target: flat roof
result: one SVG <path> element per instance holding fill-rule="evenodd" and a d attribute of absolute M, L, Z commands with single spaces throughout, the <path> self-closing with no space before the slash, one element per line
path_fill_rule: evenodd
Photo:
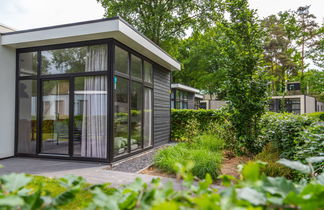
<path fill-rule="evenodd" d="M 25 30 L 20 30 L 12 32 L 1 33 L 0 45 L 16 48 L 25 48 L 59 44 L 100 39 L 113 38 L 145 56 L 162 66 L 170 70 L 181 70 L 181 64 L 173 58 L 156 44 L 139 32 L 132 26 L 120 17 L 114 17 L 112 18 L 106 18 L 95 20 L 73 23 Z"/>
<path fill-rule="evenodd" d="M 178 89 L 183 90 L 188 92 L 199 93 L 201 92 L 197 89 L 189 86 L 188 86 L 181 84 L 177 83 L 179 84 L 171 84 L 171 88 L 174 89 Z"/>

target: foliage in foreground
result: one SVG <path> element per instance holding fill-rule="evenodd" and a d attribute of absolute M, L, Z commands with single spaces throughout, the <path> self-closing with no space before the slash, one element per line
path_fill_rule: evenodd
<path fill-rule="evenodd" d="M 179 163 L 184 164 L 189 161 L 193 161 L 192 173 L 199 178 L 204 178 L 208 172 L 214 180 L 218 177 L 220 169 L 220 164 L 222 160 L 222 156 L 221 151 L 224 147 L 224 141 L 220 138 L 214 135 L 210 134 L 204 134 L 193 138 L 192 142 L 182 142 L 159 151 L 154 158 L 154 165 L 158 168 L 168 173 L 176 173 L 176 163 L 181 162 Z"/>
<path fill-rule="evenodd" d="M 283 159 L 278 162 L 311 176 L 311 180 L 307 183 L 295 183 L 282 177 L 266 177 L 260 173 L 260 168 L 264 166 L 264 163 L 254 162 L 247 163 L 241 170 L 241 177 L 239 181 L 233 177 L 225 175 L 221 176 L 222 184 L 226 187 L 219 192 L 211 186 L 212 182 L 210 175 L 206 175 L 205 179 L 199 181 L 198 183 L 194 182 L 194 178 L 189 171 L 193 168 L 193 164 L 189 162 L 185 165 L 177 164 L 177 168 L 178 176 L 183 178 L 183 189 L 178 191 L 174 189 L 172 183 L 162 184 L 159 179 L 153 179 L 150 184 L 144 183 L 141 179 L 137 179 L 134 183 L 118 189 L 109 188 L 107 184 L 93 185 L 84 185 L 85 181 L 80 177 L 69 176 L 64 178 L 59 179 L 59 184 L 66 190 L 55 196 L 51 196 L 43 186 L 41 182 L 32 189 L 27 186 L 32 182 L 33 177 L 23 174 L 15 174 L 5 175 L 0 177 L 0 209 L 58 209 L 67 204 L 77 202 L 76 198 L 80 191 L 88 190 L 92 197 L 87 202 L 86 209 L 182 209 L 186 208 L 195 209 L 232 209 L 236 208 L 245 209 L 264 209 L 320 209 L 324 208 L 324 173 L 315 177 L 312 171 L 312 163 L 324 162 L 324 157 L 314 157 L 307 160 L 310 165 L 305 165 L 299 162 Z M 81 206 L 77 206 L 74 208 L 81 208 Z"/>

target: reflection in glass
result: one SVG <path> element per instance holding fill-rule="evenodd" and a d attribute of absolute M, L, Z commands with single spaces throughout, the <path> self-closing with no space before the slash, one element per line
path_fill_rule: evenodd
<path fill-rule="evenodd" d="M 131 150 L 135 150 L 141 148 L 142 140 L 142 136 L 141 134 L 142 128 L 142 87 L 141 83 L 136 82 L 132 82 L 131 85 Z"/>
<path fill-rule="evenodd" d="M 69 80 L 47 80 L 43 82 L 43 93 L 42 102 L 43 106 L 42 117 L 42 150 L 40 150 L 44 153 L 59 154 L 68 154 L 69 132 Z"/>
<path fill-rule="evenodd" d="M 139 57 L 132 55 L 131 56 L 131 76 L 134 77 L 141 79 L 142 77 L 142 61 Z"/>
<path fill-rule="evenodd" d="M 148 147 L 152 145 L 152 105 L 152 89 L 148 88 L 144 88 L 144 119 L 143 132 L 144 136 L 143 137 L 144 144 L 144 148 Z"/>
<path fill-rule="evenodd" d="M 128 99 L 129 95 L 128 94 L 128 80 L 119 77 L 115 77 L 114 80 L 114 156 L 117 156 L 128 152 L 128 143 L 129 131 L 128 133 L 129 128 L 128 124 L 129 116 L 128 118 L 129 108 Z"/>
<path fill-rule="evenodd" d="M 153 68 L 152 64 L 146 61 L 144 61 L 144 81 L 150 83 L 152 83 L 153 79 L 152 80 L 153 76 Z"/>
<path fill-rule="evenodd" d="M 107 76 L 90 76 L 88 77 L 77 77 L 75 80 L 74 103 L 74 127 L 73 131 L 74 133 L 73 138 L 74 152 L 74 156 L 101 158 L 107 158 Z"/>
<path fill-rule="evenodd" d="M 115 49 L 115 71 L 117 71 L 123 73 L 128 74 L 129 62 L 129 56 L 128 52 L 116 46 Z"/>
<path fill-rule="evenodd" d="M 37 80 L 21 80 L 19 83 L 19 109 L 18 132 L 19 130 L 18 137 L 18 153 L 35 154 L 36 152 L 36 132 L 37 134 L 36 127 L 37 123 L 36 118 L 37 108 L 36 104 L 37 104 Z"/>
<path fill-rule="evenodd" d="M 37 75 L 37 52 L 29 52 L 27 53 L 20 53 L 19 56 L 19 76 L 30 76 Z"/>
<path fill-rule="evenodd" d="M 91 69 L 91 71 L 103 71 L 107 70 L 107 45 L 94 45 L 92 46 L 81 47 L 73 48 L 69 48 L 44 51 L 41 52 L 42 61 L 41 68 L 42 74 L 54 74 L 75 73 L 84 72 L 89 70 L 89 68 L 95 67 L 95 69 Z M 96 59 L 95 61 L 92 57 L 98 56 L 103 60 Z M 92 63 L 94 62 L 100 62 L 98 63 Z"/>

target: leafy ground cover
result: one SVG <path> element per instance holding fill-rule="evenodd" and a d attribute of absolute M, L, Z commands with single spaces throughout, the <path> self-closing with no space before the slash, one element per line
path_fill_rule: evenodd
<path fill-rule="evenodd" d="M 108 184 L 91 185 L 86 183 L 81 177 L 68 176 L 60 179 L 51 179 L 38 177 L 22 174 L 15 174 L 5 175 L 0 177 L 0 209 L 60 209 L 66 207 L 73 209 L 153 209 L 161 210 L 168 209 L 263 209 L 324 209 L 324 174 L 315 175 L 312 173 L 313 163 L 320 163 L 324 161 L 323 157 L 315 157 L 307 159 L 307 165 L 297 161 L 290 161 L 282 158 L 279 163 L 297 170 L 301 173 L 308 174 L 311 179 L 307 182 L 296 183 L 283 177 L 268 177 L 263 175 L 261 168 L 266 167 L 265 163 L 255 162 L 249 162 L 241 168 L 240 180 L 228 175 L 221 175 L 222 183 L 226 188 L 219 192 L 215 189 L 211 187 L 212 181 L 211 176 L 207 174 L 205 178 L 196 183 L 196 179 L 190 172 L 194 166 L 192 162 L 187 162 L 186 165 L 176 164 L 177 177 L 183 177 L 183 190 L 178 191 L 174 190 L 172 183 L 166 184 L 162 184 L 159 179 L 153 179 L 149 185 L 138 178 L 134 183 L 117 189 L 110 188 Z M 49 187 L 53 187 L 52 192 L 49 192 Z"/>

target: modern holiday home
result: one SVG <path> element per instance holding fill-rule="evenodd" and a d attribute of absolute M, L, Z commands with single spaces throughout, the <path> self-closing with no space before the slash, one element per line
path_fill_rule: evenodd
<path fill-rule="evenodd" d="M 180 70 L 180 64 L 152 42 L 119 17 L 27 30 L 15 31 L 5 26 L 0 26 L 0 94 L 1 98 L 0 109 L 0 158 L 15 156 L 43 157 L 112 162 L 168 142 L 170 135 L 170 98 L 171 86 L 170 81 L 171 71 Z"/>
<path fill-rule="evenodd" d="M 181 84 L 171 84 L 171 90 L 172 88 L 171 97 L 171 108 L 178 109 L 199 109 L 200 100 L 204 99 L 203 98 L 203 95 L 199 94 L 200 92 L 199 90 L 192 87 Z"/>

